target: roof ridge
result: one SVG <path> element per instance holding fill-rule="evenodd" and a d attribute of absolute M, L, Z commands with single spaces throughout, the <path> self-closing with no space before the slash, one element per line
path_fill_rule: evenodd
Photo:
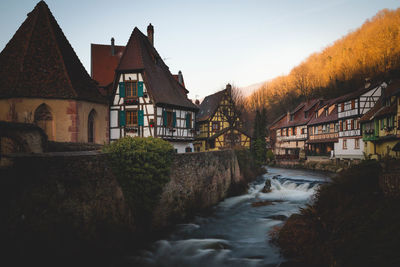
<path fill-rule="evenodd" d="M 49 28 L 50 32 L 51 30 L 51 35 L 56 45 L 55 47 L 61 59 L 61 63 L 63 67 L 64 70 L 64 74 L 68 77 L 66 77 L 71 88 L 76 97 L 78 97 L 78 95 L 73 85 L 72 84 L 71 78 L 66 66 L 65 63 L 64 57 L 60 50 L 60 49 L 56 36 L 55 37 L 53 26 L 51 22 L 50 23 L 50 19 L 49 15 L 52 16 L 53 16 L 50 10 L 50 9 L 47 8 L 46 16 L 46 20 L 48 24 Z M 58 24 L 56 20 L 54 18 L 55 23 Z"/>

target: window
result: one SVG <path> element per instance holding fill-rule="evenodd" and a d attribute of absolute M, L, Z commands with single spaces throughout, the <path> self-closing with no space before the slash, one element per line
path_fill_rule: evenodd
<path fill-rule="evenodd" d="M 315 134 L 318 134 L 318 126 L 315 126 Z"/>
<path fill-rule="evenodd" d="M 127 110 L 126 113 L 126 125 L 129 126 L 137 125 L 138 123 L 138 111 L 136 110 Z"/>
<path fill-rule="evenodd" d="M 359 139 L 355 139 L 355 149 L 359 149 L 360 147 L 359 143 Z"/>
<path fill-rule="evenodd" d="M 279 128 L 277 131 L 277 136 L 281 136 L 281 130 Z"/>
<path fill-rule="evenodd" d="M 302 128 L 301 130 L 301 134 L 305 134 L 306 132 L 306 128 Z M 311 127 L 310 129 L 312 129 Z"/>
<path fill-rule="evenodd" d="M 348 119 L 350 120 L 346 120 L 346 130 L 350 130 L 351 128 L 351 124 L 352 120 Z"/>
<path fill-rule="evenodd" d="M 343 149 L 347 149 L 347 140 L 343 140 Z"/>
<path fill-rule="evenodd" d="M 325 109 L 325 116 L 328 116 L 328 109 Z"/>
<path fill-rule="evenodd" d="M 89 113 L 88 120 L 88 142 L 90 143 L 94 143 L 95 127 L 95 119 L 96 113 L 94 109 Z"/>
<path fill-rule="evenodd" d="M 220 123 L 218 122 L 213 121 L 212 124 L 212 131 L 219 131 L 220 127 Z"/>
<path fill-rule="evenodd" d="M 323 125 L 322 128 L 322 132 L 325 133 L 326 133 L 327 129 L 326 130 L 326 125 Z"/>
<path fill-rule="evenodd" d="M 34 123 L 44 131 L 48 137 L 49 141 L 54 139 L 53 134 L 53 119 L 49 106 L 43 103 L 35 110 L 34 115 Z"/>
<path fill-rule="evenodd" d="M 308 117 L 308 113 L 307 110 L 304 114 L 304 118 L 307 118 Z"/>
<path fill-rule="evenodd" d="M 334 130 L 336 132 L 340 131 L 339 130 L 339 123 L 335 123 Z"/>
<path fill-rule="evenodd" d="M 192 148 L 190 147 L 186 147 L 185 149 L 185 153 L 189 153 L 192 152 Z"/>
<path fill-rule="evenodd" d="M 171 111 L 166 111 L 167 117 L 167 125 L 168 127 L 172 127 L 173 125 L 173 112 Z"/>
<path fill-rule="evenodd" d="M 291 114 L 290 117 L 290 121 L 293 121 L 294 117 L 295 116 Z"/>
<path fill-rule="evenodd" d="M 125 83 L 125 87 L 126 97 L 129 98 L 136 97 L 138 96 L 137 91 L 137 82 L 135 81 L 126 81 Z"/>

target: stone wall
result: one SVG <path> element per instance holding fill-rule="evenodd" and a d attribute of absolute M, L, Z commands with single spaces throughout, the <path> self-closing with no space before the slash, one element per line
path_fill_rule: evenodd
<path fill-rule="evenodd" d="M 94 247 L 96 251 L 118 250 L 126 242 L 135 242 L 135 236 L 143 236 L 135 224 L 135 220 L 105 154 L 93 151 L 83 151 L 79 152 L 53 152 L 38 154 L 22 154 L 10 155 L 14 166 L 0 169 L 0 203 L 3 219 L 0 223 L 0 231 L 9 249 L 17 251 L 31 251 L 32 255 L 49 254 L 48 248 L 60 251 L 76 248 L 78 254 L 90 247 Z M 174 155 L 170 182 L 166 185 L 159 204 L 154 211 L 153 221 L 154 229 L 159 230 L 186 219 L 194 213 L 210 207 L 228 196 L 231 188 L 244 181 L 240 172 L 238 162 L 234 152 L 227 150 L 222 151 L 181 154 Z M 34 251 L 36 246 L 41 251 Z M 73 257 L 81 257 L 74 254 Z"/>
<path fill-rule="evenodd" d="M 166 186 L 161 196 L 160 203 L 154 213 L 154 219 L 153 223 L 156 228 L 162 228 L 183 220 L 196 212 L 216 204 L 227 196 L 231 187 L 241 182 L 243 178 L 240 173 L 238 162 L 234 152 L 230 150 L 223 151 L 203 152 L 175 155 L 171 170 L 171 180 Z"/>

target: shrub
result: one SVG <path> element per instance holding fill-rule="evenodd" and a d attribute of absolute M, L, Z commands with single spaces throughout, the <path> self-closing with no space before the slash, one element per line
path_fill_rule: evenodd
<path fill-rule="evenodd" d="M 267 161 L 270 162 L 274 160 L 274 155 L 272 150 L 270 148 L 267 152 L 266 158 L 267 156 Z"/>
<path fill-rule="evenodd" d="M 164 140 L 153 138 L 125 137 L 114 142 L 104 147 L 103 152 L 108 153 L 114 173 L 115 173 L 127 200 L 139 225 L 146 226 L 151 219 L 152 211 L 159 200 L 164 186 L 169 180 L 169 174 L 174 152 L 172 145 Z"/>

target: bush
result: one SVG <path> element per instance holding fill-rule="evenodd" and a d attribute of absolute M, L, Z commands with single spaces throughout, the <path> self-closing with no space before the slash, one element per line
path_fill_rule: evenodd
<path fill-rule="evenodd" d="M 273 152 L 270 148 L 267 152 L 266 157 L 267 157 L 267 161 L 269 162 L 273 161 L 275 157 L 274 156 Z"/>
<path fill-rule="evenodd" d="M 155 206 L 158 202 L 164 186 L 169 180 L 170 169 L 174 152 L 173 147 L 170 143 L 160 139 L 153 138 L 125 137 L 104 147 L 103 151 L 109 154 L 109 158 L 114 172 L 116 174 L 125 196 L 132 210 L 137 223 L 141 226 L 147 226 L 151 218 L 152 212 Z"/>

